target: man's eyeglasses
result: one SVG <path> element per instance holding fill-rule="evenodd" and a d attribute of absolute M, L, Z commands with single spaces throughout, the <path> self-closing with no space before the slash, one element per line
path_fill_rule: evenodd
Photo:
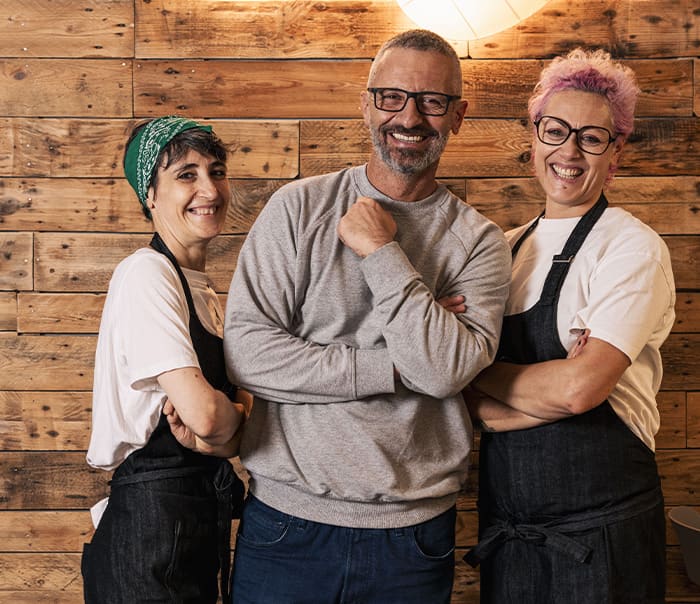
<path fill-rule="evenodd" d="M 568 140 L 571 134 L 575 134 L 578 147 L 584 152 L 594 155 L 602 155 L 616 138 L 606 128 L 595 126 L 586 126 L 577 129 L 573 128 L 564 120 L 551 116 L 544 116 L 534 123 L 538 138 L 544 144 L 555 146 L 560 146 Z"/>
<path fill-rule="evenodd" d="M 377 88 L 375 87 L 366 89 L 373 94 L 375 107 L 383 111 L 392 112 L 399 112 L 403 110 L 410 98 L 414 98 L 417 110 L 420 114 L 430 116 L 441 116 L 446 114 L 451 101 L 462 98 L 459 96 L 446 94 L 432 91 L 410 92 L 401 89 L 393 88 Z"/>

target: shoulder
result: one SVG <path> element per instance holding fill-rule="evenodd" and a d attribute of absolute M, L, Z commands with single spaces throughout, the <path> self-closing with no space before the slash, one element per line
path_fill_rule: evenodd
<path fill-rule="evenodd" d="M 467 203 L 446 189 L 444 193 L 444 200 L 441 207 L 451 222 L 450 232 L 464 244 L 470 247 L 477 245 L 487 245 L 502 248 L 504 252 L 508 250 L 508 245 L 503 231 L 498 225 Z"/>
<path fill-rule="evenodd" d="M 606 254 L 637 255 L 653 259 L 663 264 L 670 262 L 668 249 L 663 239 L 653 229 L 624 209 L 617 207 L 609 207 L 603 214 L 591 233 L 594 240 Z"/>
<path fill-rule="evenodd" d="M 177 275 L 175 268 L 167 257 L 149 247 L 144 247 L 137 250 L 120 262 L 115 269 L 114 276 L 125 276 L 133 274 L 137 275 L 144 274 L 150 275 L 159 274 L 173 274 Z"/>
<path fill-rule="evenodd" d="M 330 212 L 338 212 L 342 215 L 347 207 L 357 198 L 358 193 L 355 182 L 354 173 L 358 168 L 349 168 L 336 172 L 303 178 L 285 184 L 272 194 L 256 221 L 258 230 L 273 225 L 276 229 L 285 223 L 291 230 L 304 229 Z"/>
<path fill-rule="evenodd" d="M 159 285 L 173 287 L 181 284 L 176 270 L 170 260 L 162 254 L 150 248 L 140 248 L 120 262 L 115 269 L 110 282 L 110 291 L 126 292 L 130 295 L 136 295 L 140 292 L 157 290 Z"/>
<path fill-rule="evenodd" d="M 316 204 L 332 203 L 334 193 L 340 190 L 354 188 L 354 172 L 359 168 L 349 168 L 340 171 L 307 177 L 287 183 L 278 189 L 270 198 L 270 203 L 290 204 L 311 201 Z"/>

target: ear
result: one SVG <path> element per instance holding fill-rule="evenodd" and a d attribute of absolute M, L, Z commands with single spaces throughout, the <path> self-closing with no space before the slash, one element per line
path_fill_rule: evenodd
<path fill-rule="evenodd" d="M 453 114 L 453 122 L 451 126 L 451 130 L 453 134 L 457 134 L 461 128 L 468 105 L 468 101 L 464 100 L 455 101 L 455 108 Z"/>
<path fill-rule="evenodd" d="M 366 90 L 361 91 L 361 103 L 360 108 L 362 112 L 365 126 L 370 127 L 370 105 L 372 104 L 372 100 L 370 98 L 370 93 Z"/>
<path fill-rule="evenodd" d="M 148 190 L 147 196 L 147 200 L 146 200 L 148 208 L 151 209 L 155 208 L 155 190 L 153 186 L 150 186 Z"/>
<path fill-rule="evenodd" d="M 626 141 L 618 138 L 613 144 L 613 151 L 610 162 L 610 166 L 614 166 L 613 171 L 615 170 L 619 162 L 622 152 L 624 146 Z"/>

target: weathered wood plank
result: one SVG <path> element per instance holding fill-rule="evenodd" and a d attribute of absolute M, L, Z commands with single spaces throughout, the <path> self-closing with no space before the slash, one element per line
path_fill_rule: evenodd
<path fill-rule="evenodd" d="M 370 61 L 244 61 L 163 61 L 147 60 L 136 63 L 134 76 L 136 115 L 160 115 L 164 113 L 182 113 L 215 117 L 252 118 L 355 118 L 360 116 L 359 103 L 361 91 L 365 89 Z M 527 100 L 544 64 L 540 61 L 484 61 L 464 60 L 463 64 L 464 84 L 463 97 L 469 101 L 467 116 L 471 118 L 527 118 Z M 693 112 L 692 59 L 672 61 L 633 61 L 629 63 L 635 70 L 642 90 L 637 111 L 637 116 L 691 116 Z M 231 103 L 230 98 L 242 99 L 246 102 Z M 284 96 L 284 103 L 279 103 L 280 94 Z"/>
<path fill-rule="evenodd" d="M 105 2 L 98 0 L 63 0 L 58 8 L 54 0 L 3 0 L 3 17 L 0 21 L 0 56 L 9 57 L 133 57 L 134 37 L 134 0 L 112 0 Z"/>
<path fill-rule="evenodd" d="M 257 216 L 274 192 L 290 180 L 233 180 L 233 199 L 228 214 L 227 226 L 224 231 L 238 234 L 246 234 L 250 229 Z"/>
<path fill-rule="evenodd" d="M 700 334 L 676 334 L 672 333 L 662 346 L 661 351 L 664 364 L 664 375 L 662 381 L 661 388 L 665 390 L 700 390 L 700 359 L 697 353 L 700 348 Z"/>
<path fill-rule="evenodd" d="M 695 83 L 694 88 L 694 116 L 700 116 L 700 85 L 697 83 Z M 696 74 L 700 73 L 700 59 L 694 59 L 694 73 Z"/>
<path fill-rule="evenodd" d="M 132 115 L 132 62 L 116 59 L 0 59 L 0 85 L 4 93 L 0 97 L 0 116 L 44 116 L 48 117 L 81 115 L 87 117 L 128 117 Z"/>
<path fill-rule="evenodd" d="M 84 452 L 51 452 L 0 452 L 0 509 L 9 510 L 85 510 L 107 495 L 110 473 L 90 468 L 87 464 Z"/>
<path fill-rule="evenodd" d="M 78 604 L 82 596 L 82 580 L 80 570 L 80 553 L 42 553 L 40 554 L 0 554 L 0 594 L 5 602 L 57 602 L 61 604 Z"/>
<path fill-rule="evenodd" d="M 0 450 L 23 450 L 28 451 L 55 450 L 74 451 L 87 449 L 90 437 L 92 392 L 0 391 Z"/>
<path fill-rule="evenodd" d="M 18 295 L 16 317 L 17 330 L 21 333 L 97 333 L 104 303 L 105 296 L 101 294 L 71 294 L 61 293 L 53 294 L 31 293 L 23 293 Z"/>
<path fill-rule="evenodd" d="M 121 260 L 138 248 L 148 245 L 151 235 L 107 234 L 84 234 L 36 233 L 35 290 L 47 292 L 87 292 L 100 293 L 106 291 L 114 268 Z M 245 237 L 237 235 L 221 235 L 214 239 L 208 248 L 207 271 L 217 292 L 228 292 L 238 253 Z"/>
<path fill-rule="evenodd" d="M 21 232 L 0 232 L 0 290 L 30 290 L 33 286 L 33 234 Z"/>
<path fill-rule="evenodd" d="M 228 58 L 232 56 L 244 58 L 371 58 L 386 39 L 401 31 L 415 27 L 393 0 L 363 1 L 332 0 L 320 4 L 311 0 L 292 2 L 255 1 L 221 2 L 201 0 L 195 5 L 183 0 L 157 1 L 136 3 L 137 14 L 136 53 L 138 58 Z M 621 0 L 612 6 L 605 0 L 551 0 L 546 7 L 517 26 L 469 44 L 469 57 L 495 59 L 552 56 L 577 45 L 606 47 L 630 57 L 696 56 L 695 38 L 686 31 L 697 31 L 697 17 L 692 0 L 658 0 L 648 3 L 648 11 L 635 8 L 635 0 Z"/>
<path fill-rule="evenodd" d="M 636 0 L 622 0 L 612 3 L 602 0 L 550 0 L 545 7 L 516 26 L 501 33 L 469 42 L 469 55 L 476 58 L 530 57 L 559 55 L 578 46 L 606 48 L 616 56 L 637 57 L 655 56 L 660 57 L 696 56 L 698 39 L 697 32 L 700 26 L 696 2 L 692 0 L 659 0 L 643 2 Z"/>
<path fill-rule="evenodd" d="M 674 331 L 680 333 L 696 333 L 700 332 L 700 293 L 689 293 L 677 292 L 676 311 L 676 322 L 674 327 Z"/>
<path fill-rule="evenodd" d="M 698 480 L 700 473 L 700 449 L 665 449 L 656 452 L 656 458 L 666 505 L 697 505 L 697 491 L 700 484 Z"/>
<path fill-rule="evenodd" d="M 700 448 L 700 392 L 687 392 L 687 447 Z"/>
<path fill-rule="evenodd" d="M 686 393 L 681 391 L 662 391 L 658 393 L 656 398 L 661 420 L 659 432 L 655 435 L 656 447 L 657 450 L 663 449 L 680 448 L 686 447 Z"/>
<path fill-rule="evenodd" d="M 152 232 L 154 225 L 144 217 L 135 194 L 124 178 L 85 179 L 79 178 L 37 178 L 33 179 L 17 178 L 0 179 L 0 230 L 77 231 L 136 233 Z M 288 180 L 241 179 L 231 179 L 234 198 L 223 233 L 244 233 L 248 231 L 253 221 L 272 193 Z"/>
<path fill-rule="evenodd" d="M 442 157 L 438 172 L 439 177 L 525 177 L 531 175 L 531 128 L 526 119 L 515 120 L 467 119 L 458 135 L 451 138 Z M 618 174 L 622 176 L 671 176 L 679 174 L 700 175 L 700 121 L 691 118 L 675 119 L 637 119 L 635 130 L 625 148 L 624 156 Z M 301 176 L 307 176 L 328 172 L 363 163 L 367 160 L 371 148 L 366 128 L 361 120 L 304 120 L 301 124 L 301 141 L 300 146 Z"/>
<path fill-rule="evenodd" d="M 292 2 L 264 1 L 244 1 L 218 2 L 214 0 L 201 0 L 194 5 L 186 0 L 155 0 L 136 3 L 137 30 L 136 35 L 136 57 L 141 58 L 171 57 L 176 58 L 275 58 L 282 59 L 297 58 L 372 57 L 382 42 L 396 33 L 414 26 L 393 0 L 366 1 L 336 0 L 320 3 L 310 0 Z"/>
<path fill-rule="evenodd" d="M 0 552 L 4 553 L 37 552 L 81 552 L 83 544 L 90 540 L 94 531 L 89 511 L 1 511 L 0 516 L 0 534 L 4 535 L 0 543 Z"/>
<path fill-rule="evenodd" d="M 692 236 L 679 236 L 663 237 L 670 251 L 676 288 L 682 290 L 700 290 L 700 271 L 698 265 L 700 258 L 700 236 L 694 235 Z"/>
<path fill-rule="evenodd" d="M 542 69 L 549 61 L 521 60 L 475 60 L 461 60 L 464 81 L 463 96 L 469 103 L 467 111 L 467 118 L 479 117 L 500 118 L 509 117 L 526 118 L 528 101 Z M 641 91 L 635 111 L 637 118 L 667 116 L 693 116 L 693 61 L 689 59 L 671 60 L 628 60 L 622 62 L 634 70 Z"/>
<path fill-rule="evenodd" d="M 106 178 L 102 179 L 84 178 L 8 178 L 0 180 L 0 229 L 51 231 L 149 232 L 153 230 L 152 223 L 145 218 L 135 194 L 125 178 Z"/>
<path fill-rule="evenodd" d="M 122 161 L 125 143 L 132 128 L 139 120 L 40 119 L 0 118 L 0 173 L 18 177 L 74 177 L 83 178 L 88 174 L 91 178 L 110 177 L 123 177 Z M 298 174 L 298 140 L 299 125 L 297 121 L 248 120 L 244 121 L 217 121 L 201 120 L 214 126 L 216 132 L 230 151 L 228 166 L 230 175 L 236 178 L 295 178 Z M 21 189 L 14 205 L 22 206 L 28 203 L 33 193 L 31 187 Z"/>
<path fill-rule="evenodd" d="M 361 115 L 359 107 L 360 91 L 365 87 L 370 65 L 370 61 L 296 61 L 274 62 L 244 61 L 149 61 L 136 62 L 134 77 L 134 110 L 137 115 L 152 116 L 173 113 L 188 115 L 205 115 L 215 118 L 287 118 L 314 117 L 318 118 L 357 117 Z"/>
<path fill-rule="evenodd" d="M 93 368 L 96 336 L 45 336 L 25 335 L 19 336 L 12 333 L 0 333 L 0 365 L 3 369 L 0 379 L 0 390 L 90 390 L 92 385 Z"/>
<path fill-rule="evenodd" d="M 17 316 L 18 312 L 17 299 L 17 294 L 13 292 L 0 292 L 0 331 L 15 331 L 17 328 Z"/>

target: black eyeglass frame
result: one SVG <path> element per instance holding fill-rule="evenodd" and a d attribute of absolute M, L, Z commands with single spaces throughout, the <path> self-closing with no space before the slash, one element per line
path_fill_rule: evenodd
<path fill-rule="evenodd" d="M 573 133 L 576 137 L 576 144 L 581 151 L 592 155 L 601 155 L 605 153 L 611 145 L 618 137 L 613 135 L 608 129 L 601 126 L 586 125 L 581 128 L 572 128 L 570 124 L 564 120 L 555 116 L 543 115 L 537 121 L 533 122 L 539 142 L 551 146 L 560 146 L 566 143 Z M 566 137 L 559 143 L 553 143 L 543 140 L 540 134 L 539 125 L 545 118 L 555 121 L 567 127 L 569 131 Z M 592 151 L 584 148 L 581 143 L 580 138 L 580 133 L 584 132 L 589 129 L 602 130 L 606 132 L 609 138 L 607 144 L 603 150 L 599 152 Z"/>
<path fill-rule="evenodd" d="M 375 108 L 381 111 L 396 113 L 403 111 L 411 98 L 415 99 L 416 108 L 419 113 L 430 117 L 439 117 L 447 114 L 451 102 L 463 98 L 459 95 L 450 95 L 445 93 L 433 91 L 426 91 L 410 92 L 402 89 L 389 87 L 370 87 L 366 90 L 372 94 Z M 406 95 L 405 100 L 401 108 L 395 109 L 388 109 L 381 107 L 377 104 L 377 94 L 384 91 L 394 91 L 402 93 Z M 425 113 L 421 108 L 418 97 L 423 95 L 433 95 L 446 98 L 445 110 L 441 113 Z"/>

